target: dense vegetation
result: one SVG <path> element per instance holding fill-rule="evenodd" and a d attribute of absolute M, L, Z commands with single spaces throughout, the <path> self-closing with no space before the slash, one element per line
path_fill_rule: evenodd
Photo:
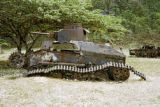
<path fill-rule="evenodd" d="M 160 37 L 159 33 L 160 33 L 159 23 L 160 25 L 160 1 L 158 0 L 92 0 L 93 2 L 93 6 L 97 9 L 101 9 L 104 14 L 117 16 L 122 18 L 123 19 L 122 24 L 129 32 L 126 36 L 127 39 L 129 37 L 130 40 L 134 42 L 143 44 L 148 43 L 155 44 L 159 44 Z"/>
<path fill-rule="evenodd" d="M 38 38 L 39 37 L 30 35 L 30 31 L 40 31 L 47 32 L 52 31 L 52 32 L 62 28 L 65 23 L 82 23 L 84 27 L 90 30 L 91 34 L 89 36 L 90 41 L 95 41 L 104 42 L 109 41 L 116 45 L 127 45 L 131 43 L 141 44 L 150 43 L 159 44 L 160 37 L 159 32 L 160 34 L 160 1 L 158 0 L 98 0 L 0 0 L 0 35 L 2 39 L 10 40 L 17 48 L 20 52 L 23 46 L 28 53 L 31 50 L 35 43 Z M 32 43 L 27 41 L 31 39 Z"/>

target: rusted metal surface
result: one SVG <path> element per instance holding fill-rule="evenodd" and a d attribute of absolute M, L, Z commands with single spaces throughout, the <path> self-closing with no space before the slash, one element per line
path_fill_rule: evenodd
<path fill-rule="evenodd" d="M 115 50 L 109 46 L 107 46 L 100 44 L 96 44 L 92 42 L 73 41 L 72 40 L 72 44 L 73 44 L 78 47 L 78 50 L 44 50 L 34 52 L 30 60 L 37 59 L 37 61 L 44 62 L 49 61 L 47 62 L 52 62 L 57 63 L 55 62 L 62 63 L 72 63 L 77 64 L 96 65 L 104 64 L 105 62 L 114 61 L 118 62 L 125 63 L 125 55 Z M 31 61 L 31 66 L 37 64 L 36 62 Z"/>
<path fill-rule="evenodd" d="M 63 43 L 64 42 L 69 42 L 71 40 L 85 41 L 86 40 L 86 36 L 87 32 L 85 29 L 83 29 L 81 24 L 67 24 L 63 27 L 65 28 L 60 30 L 61 31 L 55 32 L 55 34 L 56 40 Z"/>
<path fill-rule="evenodd" d="M 52 47 L 53 41 L 51 40 L 45 40 L 42 45 L 42 49 L 50 49 Z"/>
<path fill-rule="evenodd" d="M 59 63 L 53 62 L 39 62 L 39 64 L 46 65 L 58 65 L 58 64 L 62 65 L 75 66 L 84 67 L 85 65 L 86 64 L 82 64 L 72 63 L 66 63 L 68 62 L 64 63 L 60 62 Z"/>
<path fill-rule="evenodd" d="M 80 53 L 73 51 L 66 51 L 68 50 L 62 51 L 58 51 L 44 50 L 40 50 L 35 52 L 30 56 L 30 66 L 36 65 L 40 62 L 44 62 L 49 61 L 47 62 L 52 62 L 57 63 L 55 62 L 60 62 L 64 63 L 62 62 L 73 63 L 78 63 L 79 61 L 79 59 Z"/>
<path fill-rule="evenodd" d="M 141 48 L 137 49 L 131 49 L 129 50 L 130 54 L 130 55 L 134 55 L 138 57 L 160 57 L 160 51 L 159 47 L 155 47 L 154 45 L 145 45 Z"/>
<path fill-rule="evenodd" d="M 121 53 L 118 51 L 114 49 L 110 46 L 108 46 L 104 44 L 99 44 L 91 42 L 76 41 L 72 41 L 70 42 L 76 45 L 76 46 L 80 48 L 80 50 L 86 52 L 90 52 L 100 54 L 114 56 L 124 57 L 126 56 L 122 53 Z"/>
<path fill-rule="evenodd" d="M 50 33 L 42 32 L 31 32 L 31 34 L 35 34 L 42 35 L 50 35 Z"/>
<path fill-rule="evenodd" d="M 47 35 L 49 37 L 53 37 L 54 36 L 54 32 L 31 32 L 30 34 L 34 35 L 32 34 L 37 35 L 42 35 L 40 36 Z"/>

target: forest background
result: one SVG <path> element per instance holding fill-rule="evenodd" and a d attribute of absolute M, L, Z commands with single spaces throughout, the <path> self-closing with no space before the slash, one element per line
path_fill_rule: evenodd
<path fill-rule="evenodd" d="M 36 31 L 47 32 L 53 32 L 63 28 L 63 25 L 69 23 L 82 23 L 83 27 L 87 29 L 91 32 L 88 36 L 90 41 L 97 42 L 101 42 L 103 43 L 108 41 L 114 45 L 125 47 L 139 46 L 145 44 L 153 44 L 158 46 L 160 43 L 160 0 L 1 0 L 0 3 L 0 44 L 5 45 L 8 43 L 16 47 L 20 52 L 24 48 L 29 52 L 33 47 L 35 45 L 38 38 L 36 38 L 30 35 L 30 32 Z M 31 40 L 32 43 L 27 41 Z"/>

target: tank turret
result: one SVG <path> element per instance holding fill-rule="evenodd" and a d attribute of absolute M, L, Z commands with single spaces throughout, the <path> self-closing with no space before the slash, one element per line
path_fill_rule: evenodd
<path fill-rule="evenodd" d="M 89 31 L 83 28 L 81 24 L 73 23 L 75 24 L 65 24 L 63 29 L 61 29 L 58 31 L 54 32 L 55 34 L 55 39 L 60 42 L 62 43 L 65 42 L 69 42 L 70 40 L 85 41 L 86 41 L 87 36 L 86 38 L 87 33 L 89 33 Z"/>

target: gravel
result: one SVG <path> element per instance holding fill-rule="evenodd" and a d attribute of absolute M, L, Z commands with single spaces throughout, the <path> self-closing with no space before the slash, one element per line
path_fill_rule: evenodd
<path fill-rule="evenodd" d="M 40 77 L 20 78 L 12 80 L 4 78 L 0 78 L 0 106 L 5 107 L 20 107 L 24 106 L 31 107 L 107 107 L 105 106 L 114 107 L 118 107 L 116 106 L 123 107 L 127 106 L 132 107 L 140 107 L 138 106 L 145 107 L 159 107 L 160 105 L 160 76 L 148 77 L 148 81 L 144 81 L 133 75 L 132 74 L 130 79 L 126 81 L 121 83 L 108 81 L 109 82 L 101 82 L 81 81 L 63 80 L 44 77 Z"/>

